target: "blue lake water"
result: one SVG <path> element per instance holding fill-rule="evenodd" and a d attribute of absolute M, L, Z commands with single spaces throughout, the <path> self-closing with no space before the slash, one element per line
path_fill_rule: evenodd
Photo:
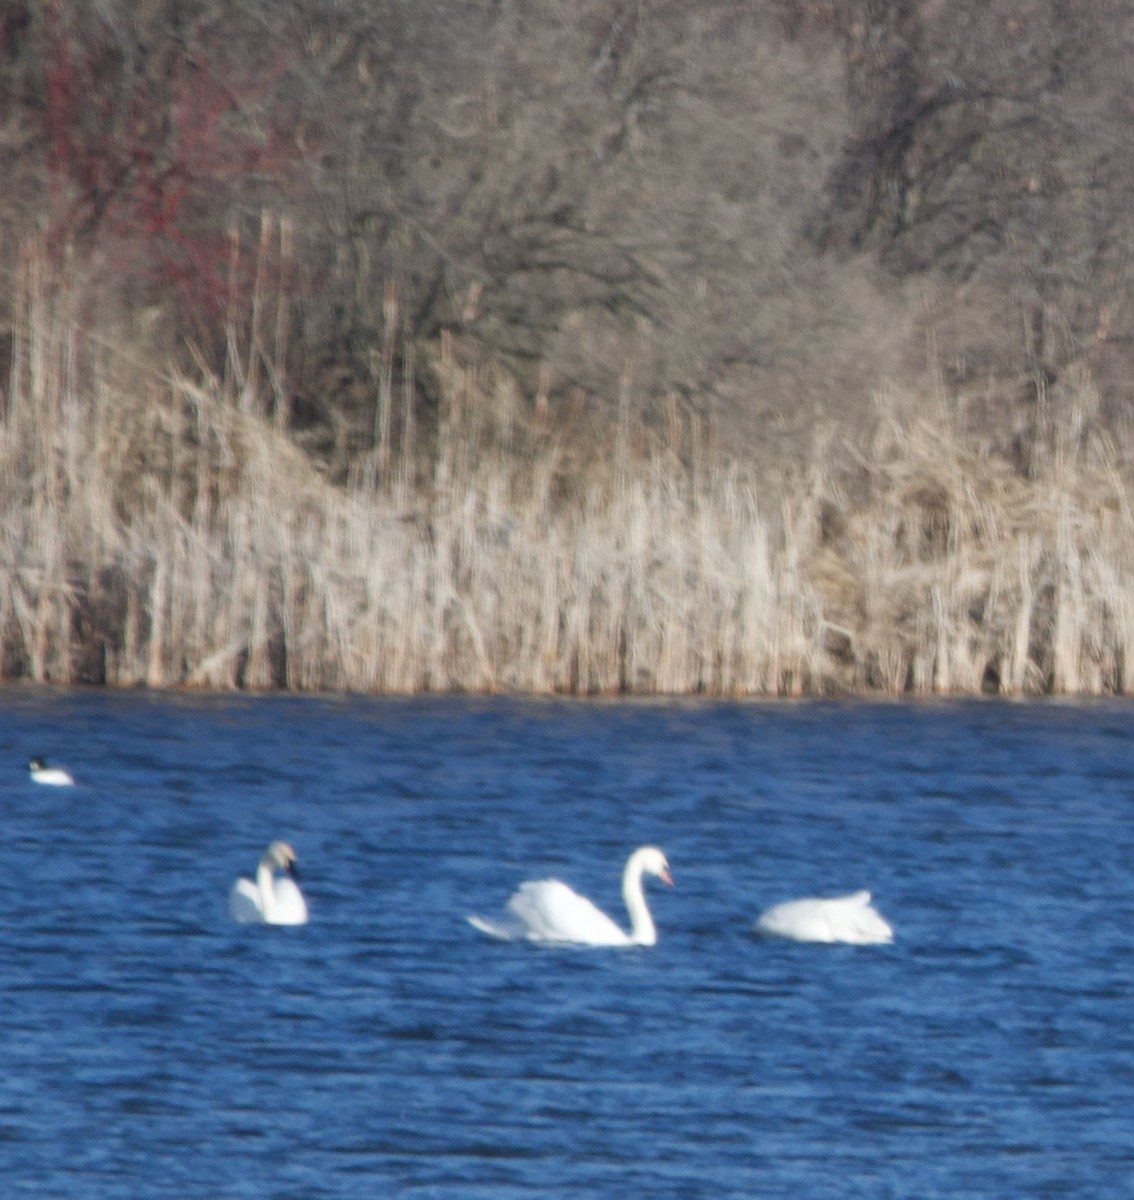
<path fill-rule="evenodd" d="M 126 1198 L 598 1198 L 1113 1197 L 1134 1195 L 1134 712 L 1131 704 L 597 703 L 439 699 L 198 698 L 0 692 L 0 904 L 0 1195 Z M 626 924 L 617 887 L 625 855 L 647 841 L 667 850 L 677 888 L 648 888 L 660 940 L 654 949 L 586 950 L 491 942 L 465 923 L 466 913 L 496 913 L 518 881 L 556 873 Z M 868 887 L 896 932 L 892 947 L 815 946 L 755 938 L 751 923 L 772 902 Z M 233 926 L 226 915 L 226 890 L 277 836 L 296 846 L 312 921 L 298 929 Z M 38 752 L 73 769 L 75 789 L 40 788 L 27 780 L 26 759 Z"/>

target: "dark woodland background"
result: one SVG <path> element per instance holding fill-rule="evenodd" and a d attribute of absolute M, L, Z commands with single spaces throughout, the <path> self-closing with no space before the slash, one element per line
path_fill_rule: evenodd
<path fill-rule="evenodd" d="M 427 428 L 438 339 L 470 361 L 494 363 L 525 395 L 564 417 L 580 440 L 603 439 L 620 403 L 659 423 L 675 403 L 732 449 L 773 470 L 869 435 L 872 395 L 889 384 L 919 396 L 946 389 L 982 445 L 1028 474 L 1072 379 L 1089 370 L 1099 401 L 1084 419 L 1128 445 L 1134 349 L 1131 339 L 1134 7 L 1123 0 L 651 0 L 336 0 L 102 0 L 98 3 L 7 0 L 0 6 L 1 327 L 10 323 L 20 245 L 39 236 L 84 286 L 75 292 L 83 325 L 159 360 L 192 354 L 220 369 L 228 314 L 267 282 L 287 293 L 287 316 L 275 315 L 276 395 L 296 439 L 336 479 L 373 440 L 376 373 L 412 356 Z"/>

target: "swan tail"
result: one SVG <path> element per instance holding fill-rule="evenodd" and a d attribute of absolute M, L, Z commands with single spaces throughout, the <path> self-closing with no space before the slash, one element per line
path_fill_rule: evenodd
<path fill-rule="evenodd" d="M 519 937 L 523 936 L 523 932 L 519 927 L 491 921 L 478 915 L 470 915 L 466 918 L 472 927 L 492 938 L 499 940 L 514 940 Z"/>

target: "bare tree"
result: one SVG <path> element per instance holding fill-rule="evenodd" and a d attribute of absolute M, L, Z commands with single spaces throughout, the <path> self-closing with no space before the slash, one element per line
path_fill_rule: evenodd
<path fill-rule="evenodd" d="M 115 295 L 125 322 L 158 311 L 173 347 L 188 335 L 203 354 L 223 357 L 232 319 L 275 282 L 288 302 L 288 418 L 305 444 L 342 470 L 388 432 L 375 414 L 376 394 L 395 385 L 402 354 L 412 354 L 423 400 L 433 397 L 429 364 L 439 343 L 512 375 L 524 395 L 588 414 L 599 432 L 626 406 L 659 423 L 675 406 L 719 427 L 733 445 L 776 465 L 808 459 L 815 440 L 867 429 L 871 394 L 883 379 L 947 381 L 1024 468 L 1074 372 L 1089 371 L 1102 390 L 1098 420 L 1121 430 L 1130 406 L 1128 281 L 1131 210 L 1130 0 L 960 0 L 779 0 L 760 6 L 728 0 L 586 0 L 567 6 L 542 0 L 293 0 L 170 0 L 32 3 L 9 0 L 0 9 L 0 141 L 9 163 L 0 226 L 7 247 L 36 231 L 84 271 L 103 317 Z M 286 227 L 289 236 L 270 246 L 261 233 Z"/>
<path fill-rule="evenodd" d="M 1128 289 L 1132 170 L 1128 32 L 1134 11 L 1122 1 L 1072 5 L 1062 0 L 1007 0 L 947 7 L 920 0 L 865 0 L 846 9 L 843 28 L 848 52 L 852 129 L 829 185 L 827 203 L 811 234 L 823 248 L 871 254 L 898 280 L 931 279 L 939 301 L 926 310 L 945 377 L 957 388 L 981 391 L 989 398 L 988 419 L 1013 441 L 1024 466 L 1069 373 L 1087 365 L 1109 396 L 1107 421 L 1121 422 L 1132 398 L 1126 362 L 1129 320 L 1120 299 Z"/>

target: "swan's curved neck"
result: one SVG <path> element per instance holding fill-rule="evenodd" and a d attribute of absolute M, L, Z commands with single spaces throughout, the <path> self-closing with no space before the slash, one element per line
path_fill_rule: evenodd
<path fill-rule="evenodd" d="M 261 860 L 258 866 L 256 879 L 263 919 L 269 922 L 275 918 L 275 894 L 273 872 L 273 868 L 267 860 Z"/>
<path fill-rule="evenodd" d="M 656 928 L 645 899 L 642 881 L 642 866 L 632 859 L 625 868 L 622 884 L 622 893 L 629 914 L 631 926 L 630 939 L 635 944 L 646 946 L 656 945 L 657 937 Z"/>

